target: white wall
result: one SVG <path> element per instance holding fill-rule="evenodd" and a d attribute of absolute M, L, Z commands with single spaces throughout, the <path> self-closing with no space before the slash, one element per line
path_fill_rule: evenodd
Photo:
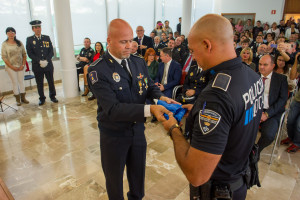
<path fill-rule="evenodd" d="M 261 23 L 269 22 L 267 23 L 271 24 L 274 22 L 278 23 L 282 19 L 284 7 L 284 0 L 214 0 L 214 13 L 218 14 L 225 13 L 256 13 L 256 16 L 255 21 L 260 20 L 263 22 Z M 271 10 L 276 10 L 276 14 L 275 15 L 271 14 Z"/>
<path fill-rule="evenodd" d="M 0 78 L 1 82 L 0 87 L 0 92 L 5 92 L 12 91 L 12 84 L 10 79 L 5 69 L 0 69 Z M 60 80 L 62 79 L 61 70 L 60 72 L 61 66 L 61 62 L 58 60 L 54 61 L 53 60 L 54 70 L 54 79 L 55 81 Z M 29 87 L 30 85 L 30 81 L 25 81 L 25 87 Z M 32 79 L 31 82 L 32 86 L 35 86 L 36 84 L 35 79 Z M 44 83 L 47 83 L 46 79 L 44 79 Z M 27 73 L 29 72 L 25 72 L 25 75 L 29 74 Z M 31 64 L 29 64 L 30 66 L 30 70 L 31 68 Z M 30 73 L 33 74 L 32 70 Z M 48 95 L 46 94 L 45 94 L 46 96 Z"/>

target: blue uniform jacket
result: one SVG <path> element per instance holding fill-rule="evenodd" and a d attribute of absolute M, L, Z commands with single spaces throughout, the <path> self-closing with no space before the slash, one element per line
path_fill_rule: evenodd
<path fill-rule="evenodd" d="M 33 72 L 44 71 L 49 71 L 53 70 L 52 58 L 54 54 L 53 53 L 53 48 L 52 43 L 49 36 L 45 35 L 41 35 L 41 39 L 39 41 L 38 38 L 34 35 L 29 37 L 28 36 L 26 43 L 26 48 L 28 56 L 32 59 L 32 70 Z M 48 65 L 44 68 L 40 67 L 40 63 L 39 65 L 40 60 L 46 60 L 48 61 Z"/>
<path fill-rule="evenodd" d="M 97 99 L 98 104 L 97 117 L 100 132 L 118 135 L 132 135 L 132 130 L 135 132 L 144 132 L 144 109 L 146 98 L 152 99 L 155 98 L 159 98 L 163 95 L 157 86 L 154 84 L 149 75 L 145 61 L 139 57 L 131 55 L 128 62 L 132 76 L 132 82 L 120 64 L 115 60 L 111 56 L 107 51 L 103 56 L 90 65 L 88 72 L 89 79 L 88 77 L 89 84 L 93 92 Z"/>

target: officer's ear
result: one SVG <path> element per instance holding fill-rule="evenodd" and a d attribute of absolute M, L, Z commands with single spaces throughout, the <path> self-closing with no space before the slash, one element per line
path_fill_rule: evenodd
<path fill-rule="evenodd" d="M 206 50 L 210 52 L 211 52 L 211 47 L 212 47 L 211 43 L 208 39 L 204 39 L 202 43 L 205 49 Z"/>
<path fill-rule="evenodd" d="M 110 37 L 107 37 L 107 44 L 109 45 L 111 41 Z"/>

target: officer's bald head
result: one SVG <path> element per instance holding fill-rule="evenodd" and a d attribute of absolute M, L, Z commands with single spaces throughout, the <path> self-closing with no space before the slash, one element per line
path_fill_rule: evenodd
<path fill-rule="evenodd" d="M 225 61 L 235 58 L 236 56 L 233 45 L 233 32 L 231 24 L 227 19 L 219 15 L 215 14 L 208 14 L 199 19 L 193 26 L 191 29 L 188 37 L 189 41 L 189 47 L 192 53 L 198 64 L 205 70 L 210 68 Z"/>
<path fill-rule="evenodd" d="M 120 19 L 115 19 L 113 20 L 112 20 L 108 27 L 107 35 L 107 41 L 109 50 L 112 55 L 120 59 L 122 59 L 129 58 L 131 51 L 131 46 L 133 39 L 133 31 L 129 23 L 124 20 Z"/>

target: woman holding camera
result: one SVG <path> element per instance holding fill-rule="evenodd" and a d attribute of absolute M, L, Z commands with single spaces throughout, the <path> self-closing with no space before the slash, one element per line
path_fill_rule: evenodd
<path fill-rule="evenodd" d="M 6 30 L 7 40 L 5 40 L 2 44 L 1 52 L 2 58 L 5 63 L 5 68 L 12 82 L 14 95 L 16 99 L 17 105 L 20 106 L 21 102 L 27 104 L 30 102 L 26 100 L 25 95 L 24 74 L 24 67 L 26 63 L 26 54 L 25 49 L 22 43 L 22 42 L 17 39 L 16 38 L 16 32 L 14 28 L 9 26 Z"/>
<path fill-rule="evenodd" d="M 159 36 L 161 38 L 162 33 L 166 33 L 166 31 L 162 22 L 160 21 L 158 21 L 156 27 L 152 32 L 155 32 L 156 36 Z"/>

